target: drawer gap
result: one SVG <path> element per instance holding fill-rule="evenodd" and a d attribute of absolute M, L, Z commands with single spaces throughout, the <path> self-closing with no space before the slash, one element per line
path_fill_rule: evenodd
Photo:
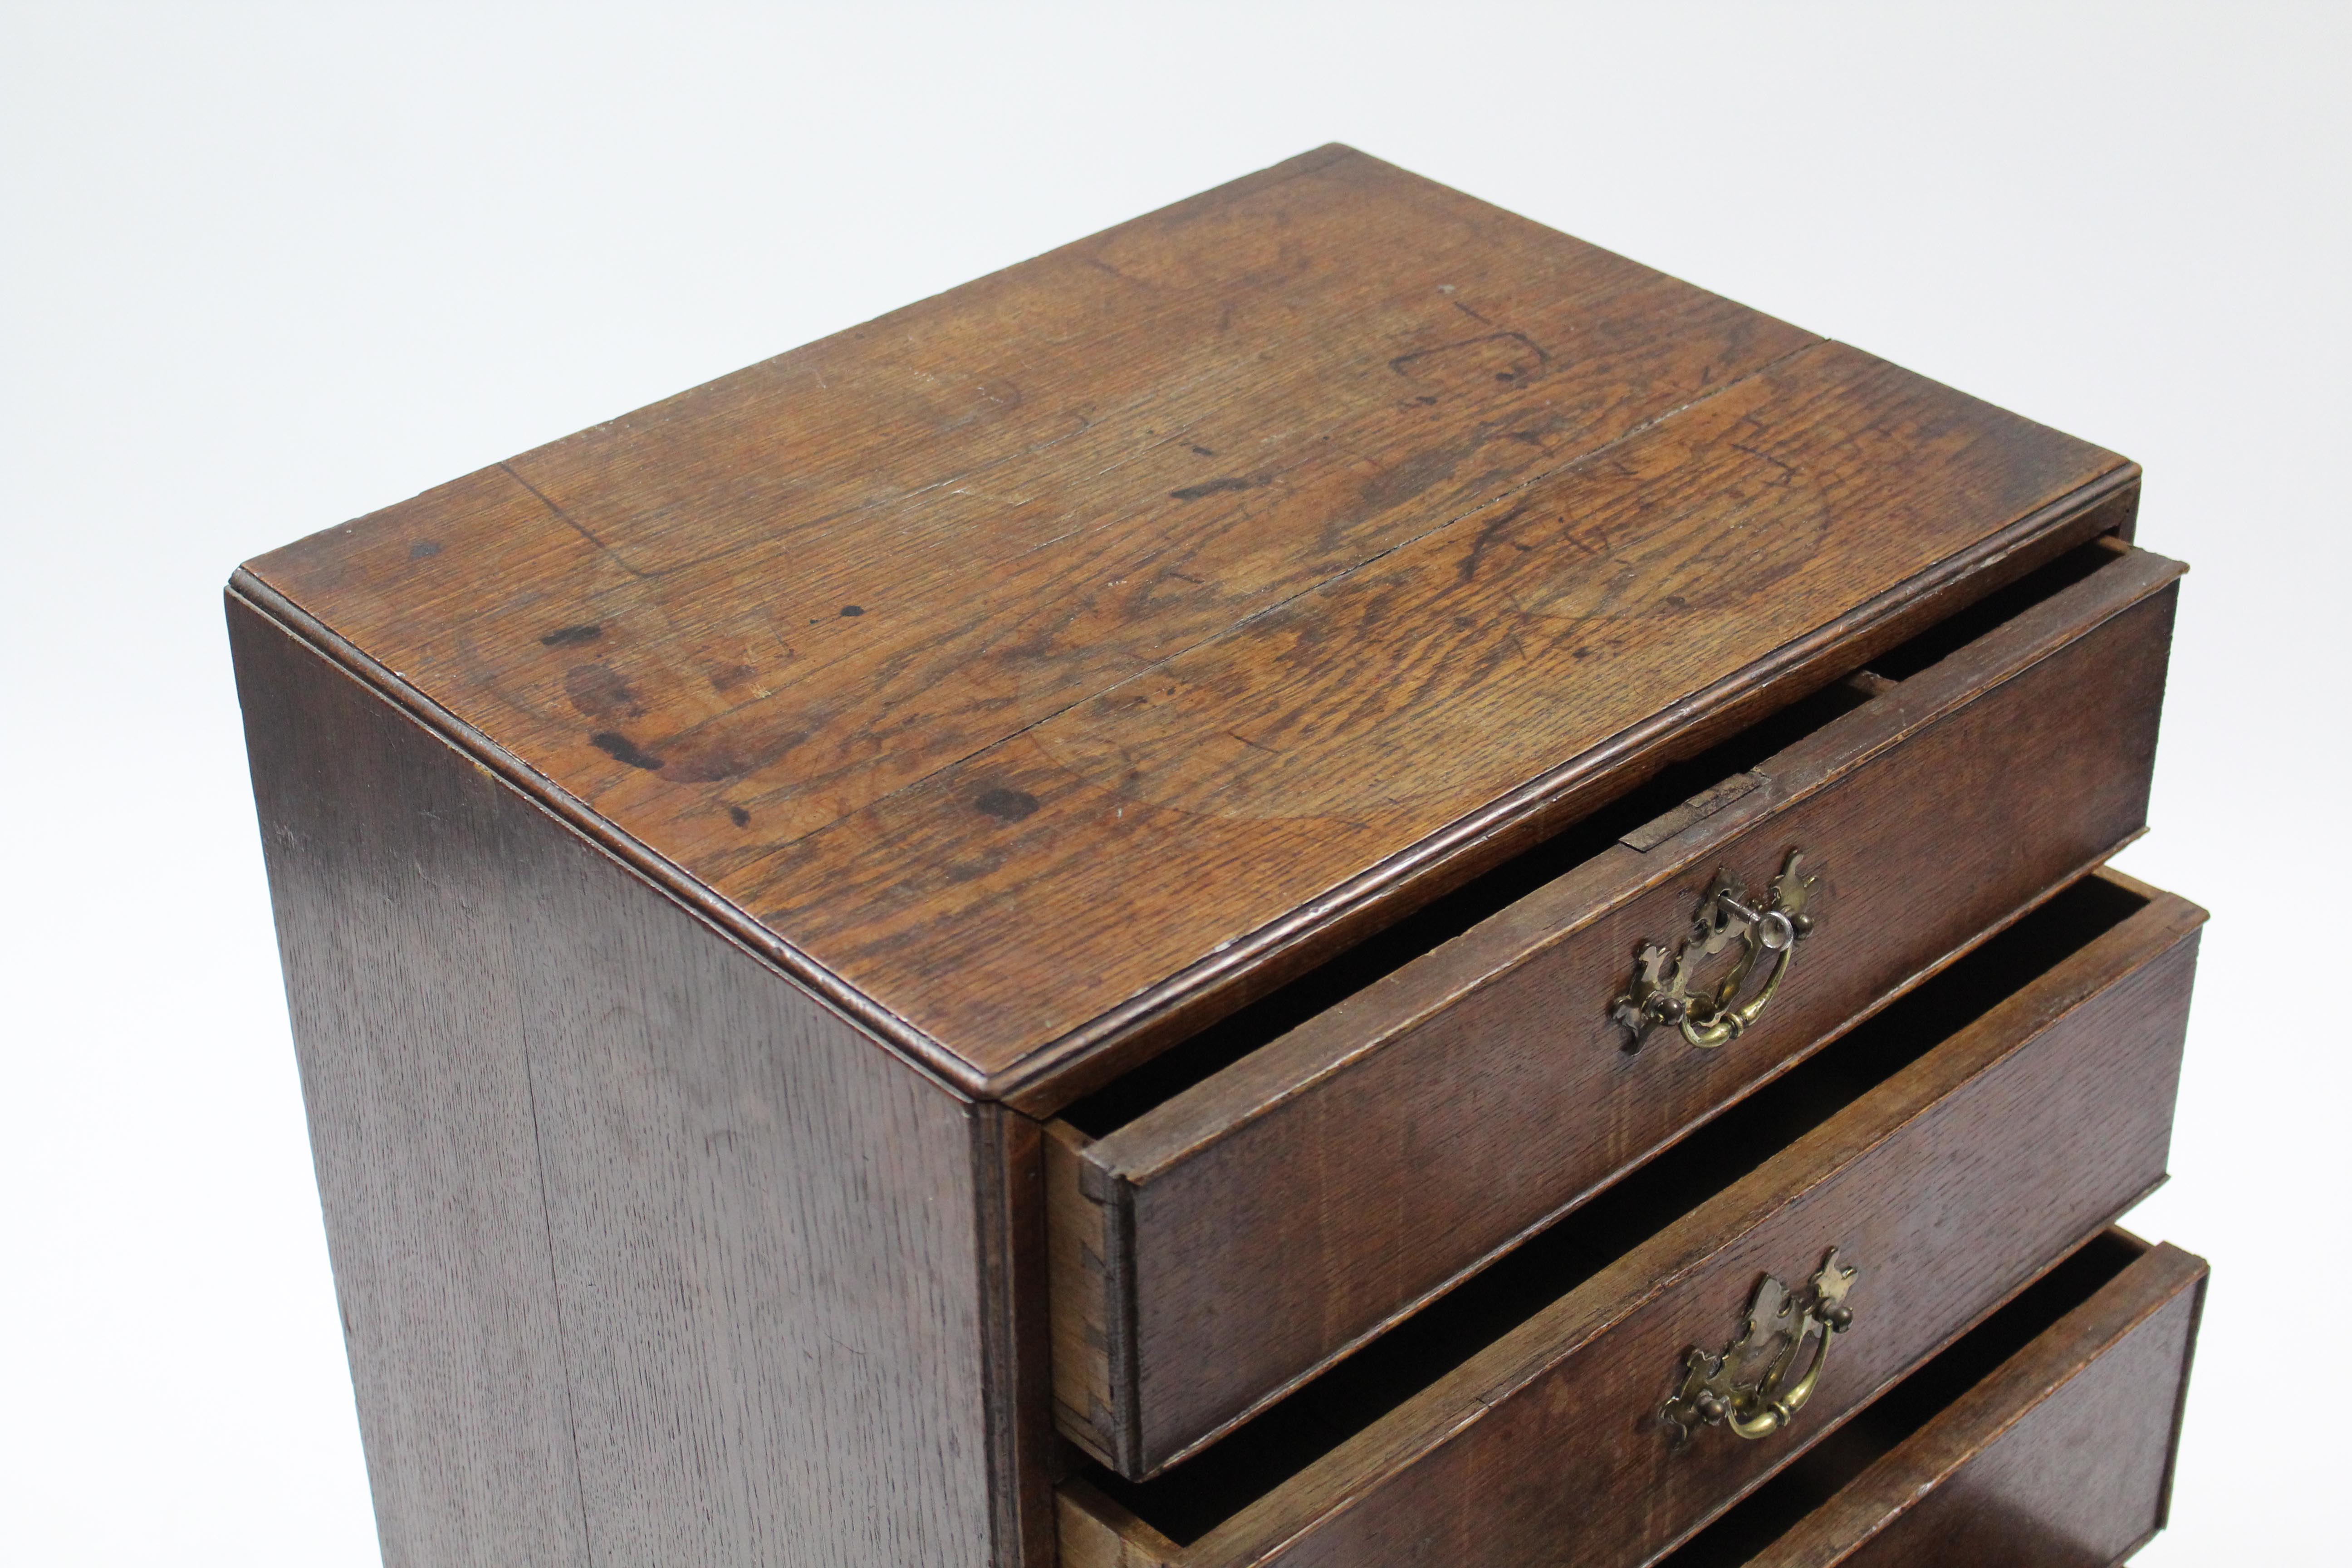
<path fill-rule="evenodd" d="M 1868 661 L 1870 672 L 1898 683 L 1919 673 L 2049 597 L 2083 581 L 2124 553 L 2125 548 L 2116 540 L 2102 538 L 2076 547 L 2021 579 L 1927 626 L 1911 638 Z"/>
<path fill-rule="evenodd" d="M 1444 1298 L 1195 1455 L 1148 1482 L 1129 1482 L 1096 1465 L 1086 1472 L 1099 1491 L 1179 1545 L 1192 1542 L 1702 1203 L 1733 1184 L 1784 1148 L 2144 908 L 2148 899 L 2114 881 L 2095 878 L 2078 882 L 1896 1003 L 1717 1117 L 1703 1142 L 1679 1144 L 1628 1175 Z"/>
<path fill-rule="evenodd" d="M 1658 1568 L 1736 1568 L 1752 1558 L 1863 1474 L 1873 1463 L 1921 1428 L 2063 1318 L 2085 1302 L 2151 1249 L 2125 1232 L 2110 1229 L 2096 1237 L 1932 1360 L 1894 1386 L 1659 1563 Z"/>
<path fill-rule="evenodd" d="M 1727 802 L 1741 792 L 1723 787 L 1768 760 L 2042 602 L 2123 559 L 2126 547 L 2105 538 L 2081 545 L 1874 658 L 1869 668 L 1822 689 L 1695 756 L 1669 764 L 1642 785 L 1521 854 L 1447 893 L 1061 1110 L 1061 1118 L 1089 1138 L 1101 1138 L 1220 1072 L 1264 1046 L 1606 851 L 1619 840 L 1710 791 Z"/>

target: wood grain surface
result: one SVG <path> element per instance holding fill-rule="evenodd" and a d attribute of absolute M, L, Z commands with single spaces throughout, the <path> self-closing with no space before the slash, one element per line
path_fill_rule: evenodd
<path fill-rule="evenodd" d="M 386 1568 L 550 1564 L 589 1568 L 591 1556 L 558 1317 L 521 1003 L 499 847 L 509 806 L 496 785 L 418 730 L 388 730 L 378 701 L 231 599 L 229 621 L 310 1140 Z"/>
<path fill-rule="evenodd" d="M 1060 1162 L 1051 1216 L 1086 1237 L 1055 1242 L 1055 1309 L 1073 1321 L 1056 1344 L 1063 1430 L 1111 1467 L 1139 1479 L 1192 1451 L 1974 945 L 2141 831 L 2145 821 L 2179 565 L 2123 546 L 2090 546 L 2104 565 L 1739 775 L 1745 788 L 1702 818 L 1673 813 L 1646 852 L 1619 842 L 1465 932 Z M 1817 874 L 1815 932 L 1763 1021 L 1725 1049 L 1698 1052 L 1664 1029 L 1636 1055 L 1607 1014 L 1640 941 L 1679 934 L 1720 867 L 1761 888 L 1791 846 L 1803 846 Z"/>
<path fill-rule="evenodd" d="M 1246 1564 L 1507 1564 L 1568 1556 L 1592 1568 L 1633 1568 L 1675 1543 L 2035 1279 L 2162 1178 L 2200 910 L 2102 872 L 1737 1110 L 1683 1152 L 1663 1157 L 1555 1228 L 1549 1254 L 1528 1246 L 1471 1286 L 1293 1397 L 1337 1410 L 1360 1398 L 1367 1415 L 1320 1444 L 1285 1456 L 1256 1437 L 1312 1430 L 1309 1405 L 1286 1403 L 1157 1480 L 1136 1487 L 1100 1475 L 1060 1493 L 1066 1568 L 1135 1561 L 1201 1568 Z M 1857 1315 L 1814 1399 L 1787 1433 L 1758 1444 L 1707 1431 L 1679 1453 L 1656 1416 L 1689 1346 L 1727 1342 L 1762 1272 L 1797 1281 L 1832 1247 L 1863 1270 L 1850 1300 Z M 1623 1227 L 1694 1180 L 1720 1188 L 1605 1262 L 1580 1253 L 1607 1203 Z M 1433 1323 L 1424 1352 L 1444 1359 L 1445 1337 L 1510 1304 L 1507 1287 L 1538 1294 L 1529 1311 L 1468 1338 L 1464 1358 L 1409 1377 L 1400 1343 Z M 1954 998 L 2036 963 L 2046 946 L 2049 963 L 1937 1043 L 1927 1044 Z M 1347 1381 L 1363 1363 L 1404 1379 L 1402 1399 L 1384 1407 Z M 1805 1126 L 1802 1107 L 1819 1100 L 1822 1117 L 1753 1164 L 1748 1142 Z M 1570 1281 L 1564 1294 L 1541 1300 L 1541 1264 Z M 1836 1105 L 1843 1074 L 1855 1097 Z"/>
<path fill-rule="evenodd" d="M 2162 1527 L 2177 1436 L 2176 1416 L 2186 1390 L 2208 1272 L 2202 1260 L 2168 1245 L 2153 1249 L 1753 1558 L 1748 1568 L 1971 1568 L 1995 1563 L 2022 1568 L 2105 1568 L 2121 1562 Z"/>
<path fill-rule="evenodd" d="M 1783 702 L 1853 667 L 1908 610 L 1976 594 L 2037 554 L 2128 522 L 2137 472 L 2118 458 L 1347 150 L 1317 152 L 261 557 L 238 590 L 953 1085 L 1040 1110 L 1052 1078 L 1102 1057 L 1095 1080 L 1468 869 L 1542 814 L 1623 787 L 1710 721 Z"/>
<path fill-rule="evenodd" d="M 396 1568 L 450 1565 L 1014 1564 L 1046 1561 L 1044 1431 L 1018 1413 L 1041 1407 L 1043 1319 L 1016 1310 L 1014 1276 L 1041 1277 L 1037 1130 L 924 1077 L 776 971 L 232 596 L 229 616 L 328 1234 L 385 1561 Z"/>

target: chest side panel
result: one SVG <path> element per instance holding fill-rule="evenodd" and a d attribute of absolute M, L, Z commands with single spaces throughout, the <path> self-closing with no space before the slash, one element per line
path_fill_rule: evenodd
<path fill-rule="evenodd" d="M 398 1563 L 667 1564 L 1013 1562 L 992 1497 L 1009 1487 L 989 1418 L 974 1111 L 234 598 L 231 616 L 326 1216 L 387 1561 Z"/>

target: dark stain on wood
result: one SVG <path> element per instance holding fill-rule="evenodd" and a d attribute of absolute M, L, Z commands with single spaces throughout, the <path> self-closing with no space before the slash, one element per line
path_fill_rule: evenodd
<path fill-rule="evenodd" d="M 973 804 L 980 812 L 1005 822 L 1017 822 L 1034 814 L 1039 806 L 1035 797 L 1023 791 L 1000 787 L 985 790 L 976 797 Z"/>
<path fill-rule="evenodd" d="M 634 768 L 648 771 L 660 771 L 666 764 L 664 759 L 647 752 L 620 731 L 605 731 L 593 733 L 589 737 L 591 745 L 617 761 Z"/>
<path fill-rule="evenodd" d="M 1179 489 L 1170 492 L 1171 498 L 1178 501 L 1188 502 L 1198 500 L 1213 495 L 1252 489 L 1258 481 L 1242 478 L 1225 477 Z"/>

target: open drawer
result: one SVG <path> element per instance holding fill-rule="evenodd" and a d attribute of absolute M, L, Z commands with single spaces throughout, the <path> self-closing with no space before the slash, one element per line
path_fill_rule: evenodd
<path fill-rule="evenodd" d="M 2161 1527 L 2208 1269 L 2200 1258 L 2110 1229 L 1670 1555 L 1660 1568 L 2105 1568 L 2125 1559 Z"/>
<path fill-rule="evenodd" d="M 2143 830 L 2179 565 L 2106 538 L 2083 546 L 1489 875 L 1076 1106 L 1048 1129 L 1047 1161 L 1055 1404 L 1063 1433 L 1111 1470 L 1140 1479 L 1192 1453 L 1399 1321 L 1969 950 Z M 1684 1021 L 1673 1021 L 1673 954 L 1686 951 Z M 1708 996 L 1730 984 L 1732 1002 L 1713 1027 L 1699 1027 Z"/>
<path fill-rule="evenodd" d="M 1139 1484 L 1097 1468 L 1062 1484 L 1057 1510 L 1064 1568 L 1367 1568 L 1406 1563 L 1485 1568 L 1570 1559 L 1587 1568 L 1632 1568 L 1669 1549 L 2030 1284 L 2163 1179 L 2200 910 L 2104 870 L 2078 883 L 1355 1355 L 1181 1465 Z"/>

